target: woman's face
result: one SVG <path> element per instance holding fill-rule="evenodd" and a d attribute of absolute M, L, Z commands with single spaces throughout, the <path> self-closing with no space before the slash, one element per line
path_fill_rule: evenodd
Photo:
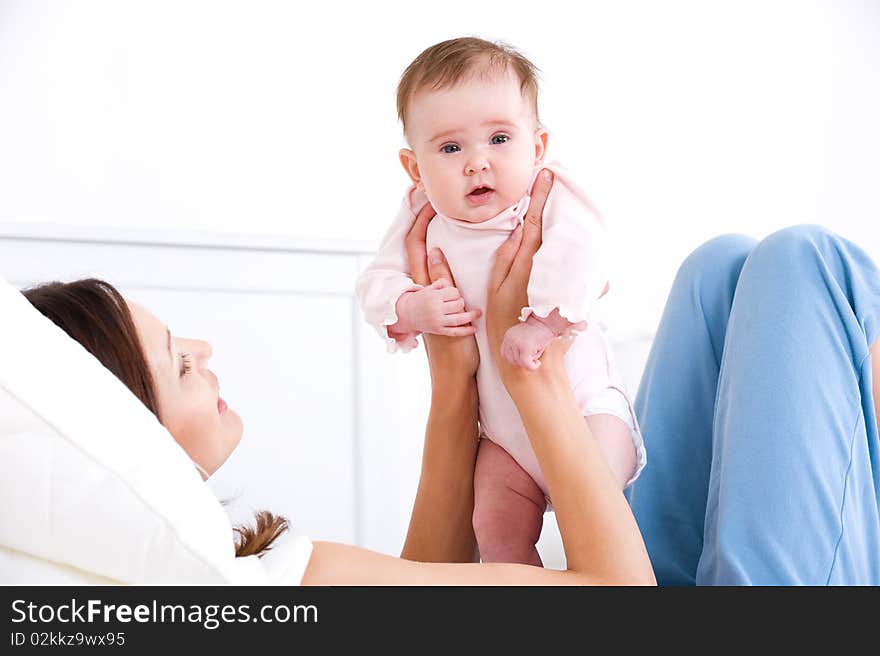
<path fill-rule="evenodd" d="M 194 462 L 204 469 L 208 475 L 213 474 L 225 461 L 239 443 L 243 430 L 241 418 L 220 399 L 218 378 L 206 367 L 212 353 L 211 345 L 204 341 L 174 337 L 161 321 L 139 304 L 128 301 L 128 305 L 140 339 L 154 381 L 161 422 Z"/>

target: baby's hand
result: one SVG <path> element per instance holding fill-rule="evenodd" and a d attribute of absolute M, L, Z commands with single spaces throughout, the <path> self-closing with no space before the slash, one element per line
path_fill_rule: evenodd
<path fill-rule="evenodd" d="M 537 369 L 541 364 L 540 359 L 545 349 L 556 336 L 552 329 L 530 316 L 526 322 L 519 323 L 508 329 L 504 336 L 501 346 L 501 353 L 506 360 L 512 364 L 519 365 L 532 370 Z"/>
<path fill-rule="evenodd" d="M 475 328 L 469 324 L 481 315 L 479 310 L 466 312 L 464 300 L 458 289 L 445 279 L 441 279 L 417 291 L 404 293 L 397 301 L 396 308 L 398 319 L 397 323 L 388 327 L 389 333 L 404 333 L 418 332 L 452 336 L 462 336 L 475 334 Z"/>

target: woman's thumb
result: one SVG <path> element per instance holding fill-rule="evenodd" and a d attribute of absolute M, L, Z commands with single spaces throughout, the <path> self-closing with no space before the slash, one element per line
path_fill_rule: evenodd
<path fill-rule="evenodd" d="M 428 271 L 429 277 L 432 283 L 440 281 L 444 279 L 454 285 L 452 273 L 444 256 L 441 250 L 435 247 L 431 249 L 428 255 Z"/>

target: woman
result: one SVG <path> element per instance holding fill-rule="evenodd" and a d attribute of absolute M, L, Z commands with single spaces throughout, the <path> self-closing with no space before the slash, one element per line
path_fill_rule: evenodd
<path fill-rule="evenodd" d="M 723 236 L 701 247 L 686 260 L 675 279 L 644 373 L 635 405 L 650 454 L 647 468 L 628 493 L 644 542 L 572 399 L 560 365 L 566 345 L 555 343 L 536 372 L 510 367 L 499 357 L 503 381 L 519 409 L 551 489 L 569 568 L 565 573 L 515 565 L 446 565 L 409 562 L 342 545 L 316 544 L 304 583 L 651 583 L 654 575 L 644 549 L 647 544 L 660 583 L 880 584 L 880 453 L 875 408 L 880 399 L 880 374 L 870 364 L 880 353 L 880 271 L 858 247 L 818 227 L 804 226 L 783 230 L 758 243 L 741 236 Z M 427 338 L 433 392 L 420 484 L 402 557 L 415 561 L 471 561 L 476 553 L 471 522 L 477 427 L 474 375 L 478 360 L 472 337 Z M 551 183 L 538 176 L 526 222 L 499 251 L 489 294 L 487 324 L 494 353 L 523 303 L 532 255 L 540 244 L 541 212 Z M 193 368 L 207 379 L 206 405 L 216 404 L 216 390 L 203 366 L 210 349 L 201 343 L 173 339 L 171 346 L 193 352 L 171 367 L 164 326 L 135 305 L 136 322 L 148 355 L 167 362 L 168 377 Z M 453 276 L 437 252 L 426 267 L 424 237 L 430 214 L 422 212 L 408 240 L 412 271 L 422 283 Z M 196 444 L 215 444 L 187 438 L 186 421 L 162 420 L 197 462 Z M 172 384 L 158 381 L 159 403 L 182 403 Z M 226 455 L 241 432 L 230 434 Z"/>
<path fill-rule="evenodd" d="M 432 400 L 425 440 L 422 475 L 401 559 L 341 544 L 315 542 L 302 583 L 328 585 L 351 584 L 651 584 L 655 582 L 648 555 L 631 512 L 578 409 L 561 363 L 569 343 L 559 339 L 545 354 L 542 367 L 536 373 L 504 364 L 500 357 L 502 379 L 521 414 L 553 497 L 568 564 L 566 572 L 519 565 L 473 563 L 476 553 L 471 519 L 473 508 L 473 475 L 477 446 L 476 345 L 472 335 L 457 337 L 429 336 L 426 342 L 432 380 Z M 223 463 L 242 437 L 241 419 L 218 396 L 216 377 L 206 367 L 212 351 L 207 343 L 173 337 L 158 319 L 137 304 L 125 302 L 111 286 L 99 281 L 83 281 L 66 285 L 55 283 L 25 292 L 31 302 L 95 355 L 146 404 L 207 477 Z M 537 180 L 526 222 L 498 251 L 488 296 L 487 323 L 492 348 L 496 356 L 505 331 L 512 325 L 525 301 L 531 260 L 541 240 L 541 215 L 552 179 Z M 425 284 L 453 276 L 438 250 L 426 261 L 424 237 L 431 213 L 422 211 L 408 240 L 414 279 Z M 261 553 L 284 528 L 284 521 L 265 512 L 258 519 L 257 528 L 240 531 L 237 554 Z"/>

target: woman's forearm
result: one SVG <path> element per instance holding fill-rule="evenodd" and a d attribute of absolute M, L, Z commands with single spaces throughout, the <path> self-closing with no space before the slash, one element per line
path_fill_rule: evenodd
<path fill-rule="evenodd" d="M 406 540 L 401 554 L 401 558 L 429 562 L 474 562 L 476 555 L 476 543 L 472 527 L 473 497 L 473 476 L 477 450 L 478 430 L 478 399 L 475 379 L 471 376 L 451 376 L 433 376 L 432 399 L 426 431 L 420 479 Z"/>
<path fill-rule="evenodd" d="M 517 406 L 546 480 L 560 529 L 569 569 L 590 574 L 603 581 L 626 583 L 652 583 L 654 579 L 650 561 L 638 528 L 627 502 L 605 461 L 577 403 L 560 360 L 557 366 L 551 364 L 533 372 L 520 369 L 507 387 Z"/>

